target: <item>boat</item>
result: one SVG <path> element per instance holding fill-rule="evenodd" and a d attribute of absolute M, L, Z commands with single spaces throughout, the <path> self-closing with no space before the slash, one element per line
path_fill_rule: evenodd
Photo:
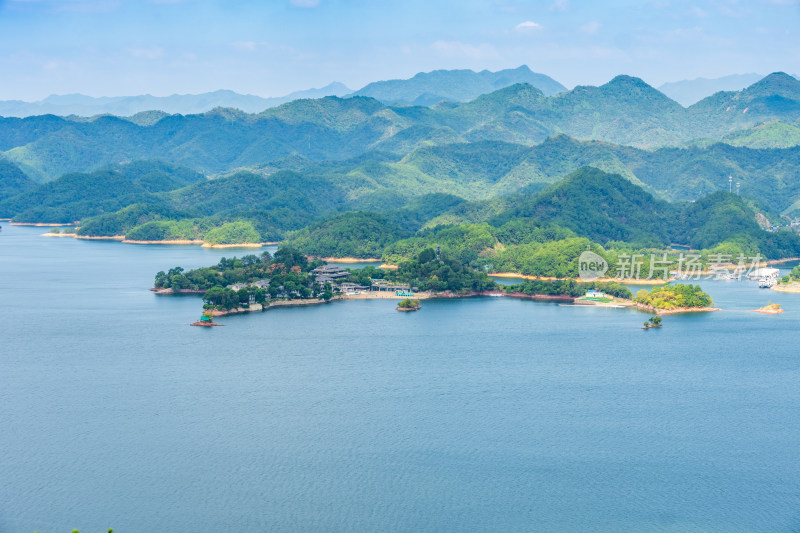
<path fill-rule="evenodd" d="M 763 277 L 758 279 L 758 287 L 761 288 L 770 288 L 776 285 L 777 283 L 777 279 L 773 277 Z"/>
<path fill-rule="evenodd" d="M 747 274 L 747 278 L 754 280 L 760 280 L 763 278 L 772 278 L 777 279 L 780 274 L 780 270 L 776 268 L 758 268 Z"/>

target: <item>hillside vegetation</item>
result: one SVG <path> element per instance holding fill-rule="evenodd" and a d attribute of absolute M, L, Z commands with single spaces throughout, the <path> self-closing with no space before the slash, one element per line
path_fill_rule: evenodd
<path fill-rule="evenodd" d="M 526 145 L 538 144 L 550 136 L 563 133 L 581 140 L 594 140 L 649 148 L 666 145 L 680 145 L 696 138 L 719 139 L 731 133 L 776 120 L 791 124 L 800 120 L 800 81 L 783 73 L 774 73 L 742 91 L 715 94 L 686 109 L 636 77 L 619 76 L 599 87 L 582 86 L 550 96 L 526 82 L 513 84 L 463 103 L 438 104 L 431 106 L 387 105 L 374 98 L 361 96 L 295 100 L 254 115 L 222 107 L 197 115 L 167 115 L 156 121 L 134 121 L 106 115 L 82 121 L 46 115 L 20 119 L 0 118 L 0 151 L 36 181 L 49 181 L 66 173 L 94 171 L 100 166 L 141 159 L 159 158 L 209 175 L 297 156 L 312 160 L 348 159 L 378 150 L 403 156 L 420 147 L 465 142 L 500 141 Z"/>

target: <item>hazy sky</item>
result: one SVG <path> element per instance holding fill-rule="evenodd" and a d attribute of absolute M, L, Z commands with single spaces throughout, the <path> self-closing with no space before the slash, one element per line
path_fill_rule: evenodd
<path fill-rule="evenodd" d="M 95 96 L 107 95 L 197 93 L 223 88 L 267 97 L 338 81 L 356 89 L 373 80 L 408 77 L 420 71 L 457 68 L 497 70 L 527 64 L 532 70 L 550 75 L 567 86 L 604 83 L 619 73 L 636 75 L 655 86 L 667 81 L 750 72 L 767 73 L 778 70 L 800 74 L 800 0 L 702 0 L 694 2 L 669 1 L 579 0 L 446 0 L 0 0 L 0 99 L 37 100 L 49 94 L 79 92 Z"/>

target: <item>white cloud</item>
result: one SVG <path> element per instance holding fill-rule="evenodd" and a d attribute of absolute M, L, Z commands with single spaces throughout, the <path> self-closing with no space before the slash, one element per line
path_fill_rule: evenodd
<path fill-rule="evenodd" d="M 567 10 L 569 6 L 569 0 L 554 0 L 549 9 L 552 11 L 560 11 L 562 12 Z"/>
<path fill-rule="evenodd" d="M 542 29 L 541 25 L 535 22 L 531 21 L 525 21 L 515 26 L 514 31 L 522 33 L 528 33 L 536 31 Z"/>
<path fill-rule="evenodd" d="M 581 26 L 580 31 L 587 34 L 593 35 L 598 33 L 602 25 L 596 21 L 591 21 Z"/>
<path fill-rule="evenodd" d="M 483 59 L 496 58 L 500 56 L 497 51 L 492 45 L 485 43 L 476 46 L 470 44 L 457 41 L 440 41 L 433 42 L 432 49 L 441 56 L 453 58 Z"/>
<path fill-rule="evenodd" d="M 311 8 L 319 6 L 322 0 L 290 0 L 291 5 L 296 7 L 307 8 Z"/>

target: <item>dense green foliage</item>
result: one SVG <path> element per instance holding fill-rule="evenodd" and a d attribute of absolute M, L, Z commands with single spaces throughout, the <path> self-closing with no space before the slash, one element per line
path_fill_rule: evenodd
<path fill-rule="evenodd" d="M 204 241 L 210 244 L 229 244 L 260 243 L 260 235 L 249 221 L 235 221 L 226 223 L 219 227 L 209 230 L 203 237 Z"/>
<path fill-rule="evenodd" d="M 387 278 L 409 283 L 413 287 L 417 287 L 421 290 L 462 292 L 477 291 L 483 291 L 496 288 L 496 284 L 482 271 L 469 267 L 454 256 L 444 251 L 437 253 L 433 248 L 427 248 L 418 254 L 415 258 L 401 263 L 396 271 L 388 271 Z"/>
<path fill-rule="evenodd" d="M 585 238 L 576 238 L 567 239 L 542 243 L 530 243 L 507 247 L 491 258 L 491 270 L 495 272 L 514 272 L 526 275 L 543 276 L 565 278 L 569 277 L 576 278 L 579 274 L 578 258 L 583 251 L 590 250 L 602 255 L 603 250 L 597 245 Z"/>
<path fill-rule="evenodd" d="M 260 256 L 248 255 L 241 258 L 222 258 L 217 265 L 184 271 L 182 267 L 176 267 L 166 272 L 162 271 L 158 272 L 155 277 L 154 288 L 171 289 L 207 290 L 215 286 L 225 286 L 238 283 L 250 283 L 263 279 L 271 279 L 270 290 L 279 291 L 283 281 L 291 282 L 290 291 L 299 291 L 301 287 L 309 288 L 312 280 L 308 273 L 323 263 L 318 261 L 309 262 L 306 256 L 285 245 L 277 251 L 274 257 L 264 251 Z"/>
<path fill-rule="evenodd" d="M 125 235 L 130 240 L 200 239 L 219 244 L 274 241 L 286 238 L 303 253 L 319 256 L 379 257 L 398 264 L 415 258 L 428 247 L 469 267 L 563 277 L 576 276 L 576 259 L 582 250 L 593 249 L 611 264 L 622 254 L 677 244 L 735 255 L 760 253 L 771 258 L 800 255 L 800 238 L 788 229 L 766 232 L 760 226 L 787 224 L 782 215 L 800 213 L 800 147 L 758 150 L 719 143 L 648 150 L 593 141 L 582 142 L 563 135 L 648 146 L 666 143 L 682 146 L 693 137 L 717 138 L 755 126 L 761 135 L 778 136 L 800 118 L 800 82 L 778 72 L 738 93 L 720 93 L 685 110 L 636 78 L 621 76 L 600 87 L 579 87 L 553 98 L 527 84 L 514 84 L 468 102 L 431 106 L 388 106 L 367 97 L 298 100 L 256 115 L 221 108 L 201 115 L 155 117 L 135 123 L 112 116 L 83 121 L 46 117 L 0 120 L 0 150 L 15 164 L 14 179 L 0 179 L 0 215 L 28 222 L 81 222 L 78 233 L 89 236 Z M 33 189 L 19 175 L 20 168 L 36 179 L 46 181 L 69 169 L 92 172 L 67 175 Z M 742 197 L 723 192 L 729 174 L 742 181 Z M 102 167 L 109 162 L 146 157 L 162 157 L 172 163 L 143 161 Z M 219 175 L 209 179 L 176 163 Z M 4 190 L 16 191 L 30 189 L 3 199 Z"/>
<path fill-rule="evenodd" d="M 125 233 L 126 239 L 134 241 L 163 241 L 186 240 L 193 240 L 201 238 L 201 233 L 199 229 L 195 224 L 196 221 L 191 219 L 185 219 L 176 221 L 168 220 L 152 220 L 140 225 L 134 227 Z"/>
<path fill-rule="evenodd" d="M 643 328 L 647 329 L 661 326 L 663 321 L 662 317 L 658 315 L 654 315 L 647 320 L 643 324 Z"/>
<path fill-rule="evenodd" d="M 274 161 L 297 154 L 311 160 L 338 160 L 359 156 L 373 150 L 386 150 L 405 155 L 422 145 L 501 140 L 530 146 L 560 132 L 579 139 L 592 139 L 644 147 L 678 145 L 695 138 L 720 138 L 727 134 L 773 120 L 794 123 L 800 116 L 800 81 L 782 73 L 774 73 L 741 92 L 718 93 L 686 109 L 635 77 L 619 76 L 599 87 L 580 86 L 550 98 L 529 84 L 518 83 L 481 96 L 470 102 L 429 107 L 387 106 L 374 99 L 360 96 L 343 99 L 335 97 L 297 100 L 253 116 L 233 109 L 217 109 L 197 115 L 170 115 L 153 122 L 134 122 L 109 115 L 85 122 L 50 116 L 29 117 L 24 119 L 0 119 L 0 151 L 36 180 L 46 181 L 71 172 L 90 172 L 105 164 L 155 157 L 212 174 Z M 437 97 L 436 93 L 426 95 L 424 104 Z M 584 160 L 576 166 L 598 163 Z"/>
<path fill-rule="evenodd" d="M 459 258 L 462 263 L 473 263 L 485 249 L 494 247 L 497 241 L 492 232 L 493 228 L 487 223 L 454 226 L 439 226 L 434 228 L 422 230 L 412 237 L 396 241 L 385 249 L 383 258 L 390 262 L 398 262 L 405 258 L 414 257 L 427 248 L 440 247 L 442 251 Z"/>
<path fill-rule="evenodd" d="M 288 238 L 290 243 L 307 254 L 325 257 L 377 258 L 381 256 L 386 246 L 408 235 L 406 231 L 384 217 L 375 213 L 349 212 L 311 225 L 303 230 L 290 234 Z"/>
<path fill-rule="evenodd" d="M 790 273 L 786 275 L 781 278 L 781 283 L 789 283 L 796 282 L 800 281 L 800 265 L 793 267 Z"/>
<path fill-rule="evenodd" d="M 544 295 L 578 297 L 583 296 L 588 290 L 593 289 L 601 291 L 611 296 L 628 299 L 632 298 L 632 293 L 628 288 L 616 282 L 596 283 L 585 283 L 579 282 L 573 279 L 566 279 L 564 280 L 539 280 L 527 281 L 518 285 L 506 285 L 505 290 L 509 293 L 519 293 L 529 295 Z"/>
<path fill-rule="evenodd" d="M 777 120 L 764 123 L 749 129 L 739 131 L 726 135 L 720 141 L 735 146 L 741 146 L 759 149 L 789 148 L 797 146 L 800 146 L 800 125 L 796 124 L 789 124 Z"/>
<path fill-rule="evenodd" d="M 518 217 L 530 217 L 558 224 L 596 241 L 603 242 L 617 240 L 636 243 L 643 246 L 669 244 L 668 230 L 673 226 L 674 208 L 665 202 L 656 200 L 648 193 L 622 177 L 589 167 L 584 167 L 568 176 L 563 180 L 534 196 L 520 199 L 516 206 L 493 219 L 496 224 Z"/>
<path fill-rule="evenodd" d="M 13 216 L 15 220 L 25 222 L 70 222 L 98 214 L 113 212 L 136 203 L 161 204 L 160 200 L 156 193 L 182 187 L 191 182 L 202 180 L 202 175 L 157 161 L 142 161 L 86 174 L 69 174 L 29 191 L 0 202 L 0 216 Z"/>
<path fill-rule="evenodd" d="M 134 228 L 152 221 L 176 221 L 186 217 L 186 214 L 163 205 L 143 204 L 134 204 L 117 211 L 92 217 L 82 222 L 76 234 L 91 236 L 116 236 L 125 235 Z M 144 240 L 157 240 L 155 239 L 140 239 Z"/>
<path fill-rule="evenodd" d="M 711 297 L 701 289 L 699 285 L 683 284 L 669 284 L 671 285 L 658 286 L 649 291 L 643 289 L 637 292 L 635 302 L 647 305 L 660 309 L 691 308 L 710 307 L 713 303 Z"/>
<path fill-rule="evenodd" d="M 0 201 L 5 199 L 36 188 L 36 183 L 31 180 L 18 166 L 0 156 Z"/>

